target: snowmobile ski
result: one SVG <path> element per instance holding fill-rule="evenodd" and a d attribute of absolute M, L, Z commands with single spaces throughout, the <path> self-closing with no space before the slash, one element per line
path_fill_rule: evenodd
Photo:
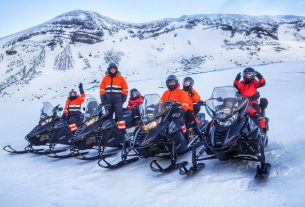
<path fill-rule="evenodd" d="M 98 161 L 98 165 L 101 167 L 111 169 L 116 169 L 126 165 L 130 163 L 132 163 L 140 159 L 138 158 L 140 157 L 136 157 L 129 159 L 123 160 L 115 164 L 111 164 L 107 161 L 104 158 L 104 157 Z M 105 164 L 106 165 L 101 164 L 103 161 Z"/>
<path fill-rule="evenodd" d="M 257 165 L 257 171 L 255 177 L 258 180 L 264 180 L 268 178 L 270 173 L 271 168 L 271 164 L 269 163 L 265 163 L 264 166 Z"/>

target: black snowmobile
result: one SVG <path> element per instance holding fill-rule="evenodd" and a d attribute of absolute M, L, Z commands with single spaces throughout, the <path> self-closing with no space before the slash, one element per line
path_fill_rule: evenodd
<path fill-rule="evenodd" d="M 32 153 L 45 155 L 47 154 L 61 152 L 65 151 L 68 149 L 67 145 L 69 145 L 69 140 L 73 135 L 69 128 L 67 122 L 59 115 L 63 108 L 58 106 L 54 107 L 48 102 L 43 102 L 43 108 L 41 109 L 41 113 L 39 123 L 25 138 L 28 142 L 28 144 L 25 149 L 20 151 L 16 150 L 9 145 L 5 146 L 3 149 L 8 152 L 15 154 Z M 64 148 L 59 149 L 55 149 L 55 145 L 58 144 L 64 145 Z M 34 146 L 45 146 L 43 148 L 35 149 Z"/>
<path fill-rule="evenodd" d="M 215 87 L 212 96 L 209 100 L 206 101 L 206 110 L 212 119 L 207 129 L 204 146 L 197 155 L 196 149 L 193 150 L 192 157 L 192 167 L 188 169 L 186 166 L 189 163 L 186 161 L 180 165 L 180 174 L 185 175 L 192 175 L 204 166 L 204 163 L 198 163 L 198 161 L 213 159 L 224 161 L 232 159 L 237 159 L 260 162 L 257 168 L 256 178 L 263 178 L 267 177 L 270 171 L 271 165 L 265 161 L 265 155 L 264 148 L 267 143 L 267 135 L 263 133 L 257 122 L 247 115 L 247 110 L 249 103 L 248 98 L 242 96 L 231 86 Z M 261 99 L 261 103 L 263 102 L 266 104 L 260 104 L 263 112 L 267 106 L 266 99 Z M 202 156 L 204 152 L 207 156 Z"/>
<path fill-rule="evenodd" d="M 150 164 L 151 169 L 156 172 L 167 172 L 178 168 L 179 164 L 176 163 L 178 155 L 185 153 L 195 147 L 202 145 L 201 135 L 192 137 L 190 142 L 184 137 L 178 124 L 175 119 L 183 114 L 177 110 L 179 108 L 180 104 L 173 102 L 160 103 L 160 95 L 155 94 L 144 95 L 144 100 L 143 104 L 139 106 L 142 125 L 136 129 L 134 136 L 131 140 L 126 140 L 122 150 L 121 161 L 115 164 L 112 164 L 103 157 L 99 160 L 98 164 L 102 167 L 114 169 L 135 161 L 141 158 L 157 157 L 161 158 L 170 159 L 170 165 L 164 168 L 159 164 L 157 160 L 153 160 Z M 203 132 L 205 127 L 205 116 L 201 112 L 198 116 L 200 119 L 201 124 L 199 126 L 201 132 Z"/>
<path fill-rule="evenodd" d="M 104 105 L 100 104 L 94 113 L 90 115 L 90 118 L 85 121 L 83 126 L 79 127 L 70 141 L 71 145 L 71 152 L 75 154 L 75 158 L 86 160 L 95 160 L 101 157 L 106 156 L 111 156 L 117 153 L 117 152 L 122 146 L 125 140 L 125 136 L 118 128 L 115 121 L 113 119 L 109 119 L 108 115 L 109 115 L 108 105 Z M 134 126 L 133 120 L 132 116 L 131 111 L 124 111 L 124 118 L 126 125 L 127 130 L 132 130 Z M 85 156 L 85 154 L 90 154 L 90 156 Z M 105 152 L 106 148 L 107 148 L 108 153 Z"/>
<path fill-rule="evenodd" d="M 98 108 L 98 103 L 96 99 L 92 97 L 88 97 L 87 99 L 86 97 L 86 107 L 83 107 L 83 111 L 85 112 L 82 116 L 83 123 L 85 123 L 89 120 L 95 115 Z M 71 146 L 71 140 L 74 135 L 73 133 L 69 136 L 68 145 L 70 146 L 70 150 L 68 153 L 64 152 L 61 153 L 55 152 L 48 153 L 47 156 L 54 158 L 68 158 L 74 156 L 82 156 L 88 153 L 89 152 L 83 152 L 79 154 L 79 152 L 74 150 L 74 146 Z M 81 125 L 80 128 L 82 127 Z"/>

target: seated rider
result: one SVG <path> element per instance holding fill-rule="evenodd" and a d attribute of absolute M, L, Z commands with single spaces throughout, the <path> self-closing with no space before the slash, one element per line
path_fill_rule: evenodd
<path fill-rule="evenodd" d="M 198 130 L 197 122 L 199 122 L 196 117 L 196 115 L 200 110 L 201 107 L 200 104 L 195 104 L 200 101 L 200 96 L 197 92 L 193 87 L 194 83 L 194 80 L 190 77 L 185 77 L 183 81 L 183 91 L 185 92 L 189 99 L 188 104 L 189 102 L 190 108 L 190 109 L 186 111 L 185 116 L 186 121 L 186 125 L 189 130 L 192 126 L 192 128 L 197 135 L 199 135 L 201 134 L 199 128 Z"/>
<path fill-rule="evenodd" d="M 180 90 L 180 85 L 178 81 L 178 78 L 174 75 L 170 75 L 166 80 L 166 85 L 168 89 L 163 94 L 160 101 L 161 103 L 165 102 L 170 101 L 176 102 L 181 104 L 181 105 L 178 109 L 181 115 L 178 117 L 175 118 L 180 126 L 182 132 L 186 139 L 188 137 L 184 119 L 184 113 L 188 110 L 190 109 L 189 103 L 188 102 L 189 98 L 185 92 L 181 89 Z"/>
<path fill-rule="evenodd" d="M 142 104 L 144 99 L 143 97 L 138 90 L 134 88 L 130 90 L 130 95 L 128 103 L 127 109 L 132 111 L 132 114 L 134 122 L 136 125 L 140 125 L 141 124 L 139 108 L 137 107 Z"/>
<path fill-rule="evenodd" d="M 252 68 L 245 68 L 243 72 L 243 81 L 240 81 L 241 77 L 241 73 L 238 73 L 236 77 L 234 82 L 234 86 L 239 92 L 242 96 L 248 97 L 251 104 L 251 105 L 248 110 L 249 115 L 252 117 L 256 118 L 258 121 L 260 126 L 264 133 L 266 133 L 266 122 L 265 118 L 261 115 L 261 110 L 258 103 L 258 100 L 260 96 L 258 90 L 257 92 L 257 88 L 259 88 L 265 86 L 265 80 L 263 76 Z M 255 75 L 259 79 L 257 80 L 255 79 Z"/>

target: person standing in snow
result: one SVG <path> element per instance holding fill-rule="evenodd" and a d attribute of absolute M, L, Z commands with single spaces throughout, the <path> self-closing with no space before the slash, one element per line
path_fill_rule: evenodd
<path fill-rule="evenodd" d="M 258 102 L 260 95 L 256 88 L 264 87 L 266 82 L 264 78 L 260 73 L 249 67 L 249 68 L 244 69 L 243 74 L 243 81 L 240 81 L 241 77 L 241 73 L 238 73 L 234 81 L 234 86 L 242 96 L 248 97 L 250 102 L 251 102 L 251 105 L 248 112 L 250 116 L 256 118 L 259 122 L 259 124 L 265 134 L 266 130 L 266 122 L 265 118 L 261 115 L 261 111 Z M 255 75 L 259 79 L 257 80 L 255 79 Z"/>
<path fill-rule="evenodd" d="M 81 106 L 84 101 L 86 96 L 83 89 L 83 85 L 81 82 L 79 85 L 80 96 L 78 96 L 77 92 L 73 89 L 70 91 L 68 99 L 66 101 L 62 118 L 63 118 L 68 122 L 70 130 L 73 132 L 77 130 L 78 127 L 82 124 L 81 115 Z"/>
<path fill-rule="evenodd" d="M 123 105 L 125 101 L 126 103 L 128 92 L 128 87 L 124 77 L 120 75 L 122 74 L 118 71 L 118 66 L 114 63 L 110 63 L 105 74 L 105 76 L 102 80 L 100 84 L 100 96 L 102 104 L 108 104 L 110 105 L 109 112 L 109 118 L 113 119 L 113 114 L 115 114 L 115 119 L 117 126 L 125 136 L 126 132 L 126 124 L 124 119 L 123 118 Z"/>

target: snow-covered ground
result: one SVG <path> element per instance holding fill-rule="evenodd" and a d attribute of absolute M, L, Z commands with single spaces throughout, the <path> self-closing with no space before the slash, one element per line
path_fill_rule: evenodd
<path fill-rule="evenodd" d="M 268 162 L 272 163 L 272 169 L 269 179 L 265 182 L 257 183 L 254 178 L 256 164 L 247 162 L 233 161 L 228 162 L 208 161 L 204 169 L 193 177 L 188 178 L 179 175 L 177 171 L 167 174 L 160 174 L 152 172 L 148 165 L 150 160 L 141 160 L 117 170 L 112 171 L 100 168 L 95 161 L 89 162 L 72 159 L 59 160 L 30 154 L 20 155 L 9 155 L 0 148 L 0 206 L 6 207 L 15 206 L 63 207 L 90 206 L 178 206 L 198 207 L 221 206 L 304 206 L 305 200 L 305 152 L 305 113 L 303 109 L 305 98 L 305 62 L 288 62 L 255 67 L 265 76 L 267 82 L 266 86 L 260 90 L 262 97 L 267 97 L 270 103 L 266 113 L 270 120 L 269 145 L 266 149 Z M 20 148 L 25 143 L 24 135 L 32 129 L 38 120 L 41 101 L 49 101 L 44 99 L 40 100 L 19 102 L 12 101 L 0 103 L 1 124 L 0 129 L 0 147 L 9 144 Z M 199 91 L 203 99 L 207 99 L 215 86 L 231 85 L 236 73 L 240 72 L 243 68 L 225 70 L 198 74 L 192 76 L 195 80 L 195 86 Z M 128 85 L 141 89 L 143 94 L 152 93 L 162 93 L 163 89 L 159 87 L 165 78 L 142 78 L 142 80 L 133 81 Z M 64 97 L 51 99 L 52 104 L 64 103 Z M 92 89 L 86 92 L 98 98 L 98 89 Z M 190 159 L 190 153 L 181 157 L 181 160 Z"/>

